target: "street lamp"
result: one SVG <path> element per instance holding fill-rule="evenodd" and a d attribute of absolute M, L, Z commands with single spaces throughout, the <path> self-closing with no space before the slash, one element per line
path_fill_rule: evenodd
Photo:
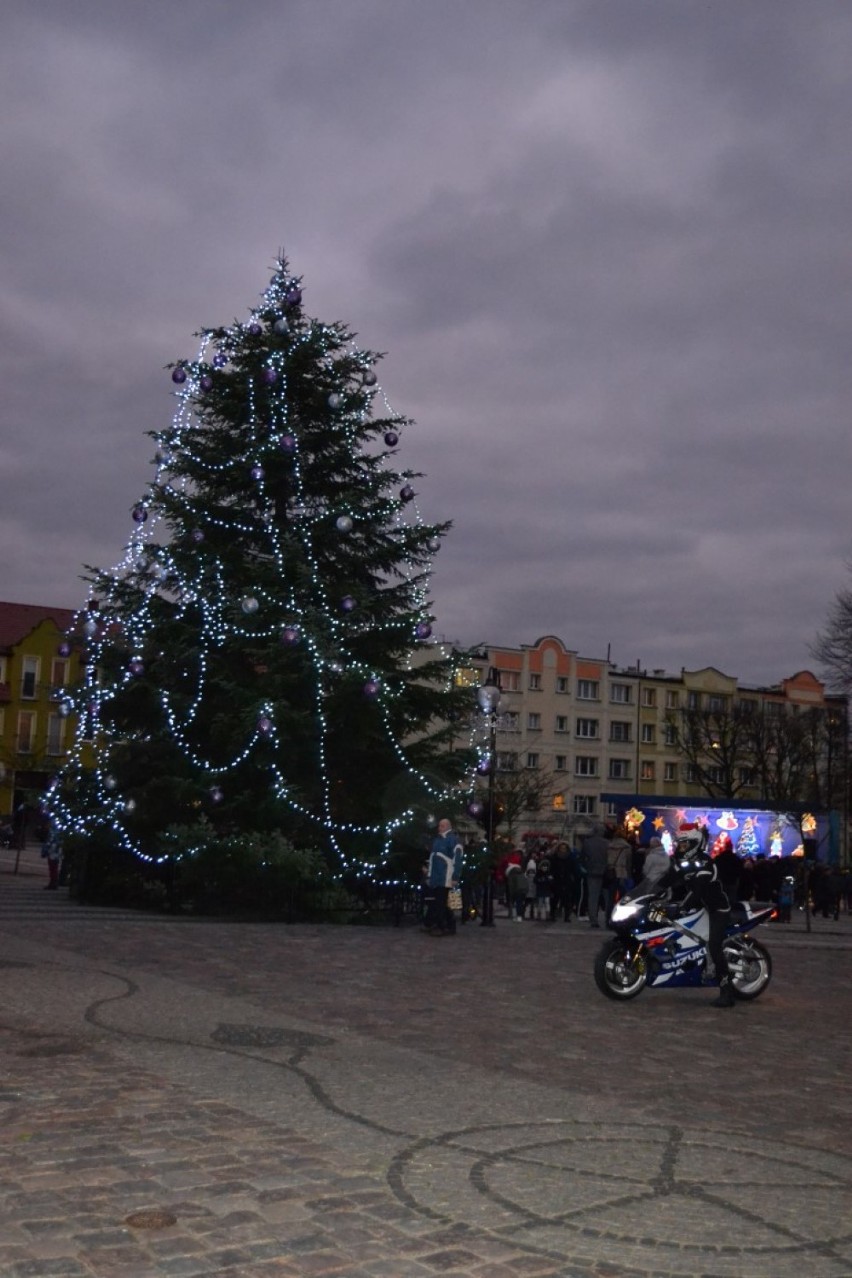
<path fill-rule="evenodd" d="M 481 927 L 494 927 L 493 904 L 494 841 L 496 750 L 497 719 L 501 698 L 500 671 L 491 666 L 484 684 L 478 689 L 477 696 L 479 707 L 489 720 L 488 786 L 486 816 L 486 830 L 488 854 L 483 892 Z"/>

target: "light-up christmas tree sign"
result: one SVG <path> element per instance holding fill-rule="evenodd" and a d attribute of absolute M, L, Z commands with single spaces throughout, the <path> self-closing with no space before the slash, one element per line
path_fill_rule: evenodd
<path fill-rule="evenodd" d="M 396 471 L 393 457 L 411 421 L 391 411 L 378 385 L 375 353 L 359 348 L 343 324 L 323 325 L 303 312 L 301 284 L 281 256 L 274 276 L 247 321 L 201 332 L 197 356 L 171 366 L 178 406 L 169 428 L 151 433 L 157 445 L 155 477 L 132 510 L 132 532 L 121 564 L 113 570 L 89 569 L 92 595 L 70 639 L 86 645 L 86 686 L 64 697 L 62 710 L 79 715 L 79 727 L 66 769 L 49 795 L 48 805 L 63 831 L 108 836 L 115 845 L 151 862 L 191 853 L 207 841 L 235 833 L 280 831 L 295 842 L 330 850 L 338 867 L 380 872 L 396 832 L 462 800 L 472 783 L 470 750 L 452 750 L 456 720 L 471 713 L 470 692 L 456 686 L 451 661 L 430 644 L 429 567 L 449 524 L 425 524 L 419 514 L 410 471 Z M 83 769 L 84 741 L 95 738 L 95 771 Z M 384 415 L 372 417 L 377 395 Z"/>

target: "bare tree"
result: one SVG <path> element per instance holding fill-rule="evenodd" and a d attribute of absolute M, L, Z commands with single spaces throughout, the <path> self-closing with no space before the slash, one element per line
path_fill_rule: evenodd
<path fill-rule="evenodd" d="M 820 632 L 811 648 L 811 652 L 820 663 L 830 686 L 847 694 L 852 693 L 852 588 L 839 591 L 828 613 L 824 630 Z"/>
<path fill-rule="evenodd" d="M 668 719 L 677 748 L 693 770 L 694 779 L 708 797 L 725 801 L 747 796 L 777 813 L 791 813 L 807 807 L 815 811 L 848 810 L 847 789 L 849 785 L 848 716 L 845 698 L 835 697 L 828 705 L 801 709 L 778 704 L 732 705 L 719 710 L 689 709 Z"/>
<path fill-rule="evenodd" d="M 524 768 L 522 769 L 499 770 L 495 778 L 495 790 L 499 825 L 505 828 L 509 838 L 514 840 L 516 827 L 525 813 L 535 813 L 551 808 L 553 796 L 557 788 L 556 778 L 550 770 Z"/>
<path fill-rule="evenodd" d="M 717 710 L 691 708 L 668 716 L 667 721 L 675 746 L 692 768 L 695 781 L 702 787 L 708 797 L 733 800 L 750 785 L 754 762 L 753 752 L 755 711 L 752 707 L 728 704 Z"/>

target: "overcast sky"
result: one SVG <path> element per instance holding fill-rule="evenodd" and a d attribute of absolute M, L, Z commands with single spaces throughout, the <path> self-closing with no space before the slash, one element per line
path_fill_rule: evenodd
<path fill-rule="evenodd" d="M 553 632 L 581 654 L 676 671 L 712 665 L 747 682 L 771 683 L 815 663 L 808 650 L 837 591 L 849 585 L 852 376 L 852 5 L 844 0 L 119 0 L 4 0 L 0 22 L 0 366 L 2 377 L 1 599 L 78 607 L 86 598 L 82 564 L 116 564 L 131 531 L 130 510 L 152 476 L 149 430 L 167 426 L 174 408 L 166 362 L 196 354 L 195 329 L 243 318 L 266 284 L 279 247 L 304 281 L 307 313 L 352 326 L 363 345 L 388 352 L 380 376 L 393 407 L 418 423 L 405 434 L 398 463 L 426 472 L 417 489 L 424 519 L 455 521 L 432 575 L 437 633 L 468 643 L 519 644 Z"/>

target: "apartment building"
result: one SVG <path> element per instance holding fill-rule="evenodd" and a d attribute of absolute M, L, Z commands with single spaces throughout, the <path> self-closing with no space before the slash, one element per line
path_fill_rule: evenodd
<path fill-rule="evenodd" d="M 9 816 L 23 799 L 39 794 L 64 761 L 67 747 L 73 736 L 73 719 L 62 714 L 60 690 L 79 679 L 79 650 L 64 644 L 64 636 L 75 618 L 72 610 L 0 601 L 0 816 Z"/>
<path fill-rule="evenodd" d="M 537 826 L 557 831 L 586 828 L 592 819 L 612 820 L 631 801 L 702 799 L 705 793 L 676 746 L 672 721 L 682 710 L 720 711 L 733 704 L 832 709 L 846 715 L 845 699 L 828 695 L 823 684 L 807 670 L 771 686 L 746 685 L 712 667 L 672 675 L 663 670 L 618 666 L 606 658 L 584 658 L 551 634 L 517 648 L 487 646 L 478 651 L 460 677 L 472 686 L 484 682 L 491 670 L 499 672 L 502 695 L 497 723 L 497 773 L 524 771 L 549 774 L 551 791 L 548 810 L 535 813 Z M 757 799 L 759 793 L 741 776 L 743 799 Z"/>

